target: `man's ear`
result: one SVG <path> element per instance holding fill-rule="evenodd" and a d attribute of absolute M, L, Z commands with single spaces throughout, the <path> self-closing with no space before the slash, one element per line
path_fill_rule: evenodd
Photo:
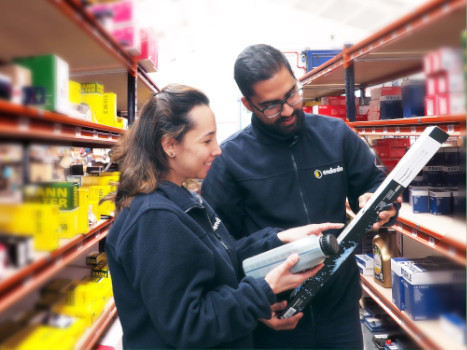
<path fill-rule="evenodd" d="M 173 157 L 175 154 L 175 150 L 176 140 L 173 138 L 168 136 L 164 136 L 161 141 L 161 144 L 164 151 L 167 155 L 169 157 Z"/>
<path fill-rule="evenodd" d="M 243 104 L 245 107 L 246 108 L 251 112 L 253 112 L 253 109 L 250 103 L 246 98 L 247 97 L 242 97 L 241 100 Z"/>

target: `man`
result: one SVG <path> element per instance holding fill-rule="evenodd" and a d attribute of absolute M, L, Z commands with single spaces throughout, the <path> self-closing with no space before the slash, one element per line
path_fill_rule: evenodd
<path fill-rule="evenodd" d="M 355 212 L 366 203 L 372 193 L 384 179 L 384 175 L 374 166 L 374 157 L 368 148 L 348 126 L 339 119 L 315 115 L 305 115 L 302 110 L 303 100 L 303 89 L 295 77 L 287 60 L 281 52 L 269 45 L 254 45 L 244 49 L 235 62 L 235 79 L 243 95 L 242 102 L 252 114 L 251 124 L 225 141 L 222 146 L 222 155 L 215 160 L 202 186 L 202 194 L 213 207 L 233 235 L 239 238 L 267 226 L 276 226 L 286 228 L 312 223 L 333 222 L 346 222 L 345 203 L 347 199 Z M 342 265 L 339 270 L 322 288 L 304 311 L 288 319 L 278 319 L 276 315 L 260 324 L 255 332 L 255 348 L 362 348 L 363 344 L 359 318 L 358 301 L 361 295 L 359 274 L 354 258 L 349 258 Z M 380 221 L 372 228 L 377 229 L 396 215 L 396 208 L 380 213 Z M 285 308 L 285 304 L 276 304 L 273 310 L 278 311 Z"/>

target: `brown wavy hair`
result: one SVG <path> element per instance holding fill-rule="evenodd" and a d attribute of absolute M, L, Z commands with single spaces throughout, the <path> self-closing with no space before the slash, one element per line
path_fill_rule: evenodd
<path fill-rule="evenodd" d="M 113 148 L 111 152 L 111 160 L 119 165 L 120 179 L 117 191 L 105 197 L 104 200 L 114 200 L 118 214 L 124 207 L 128 207 L 136 194 L 149 193 L 155 190 L 160 180 L 166 176 L 169 170 L 167 154 L 163 150 L 161 142 L 164 137 L 169 136 L 181 143 L 186 133 L 194 127 L 194 123 L 189 116 L 189 112 L 197 105 L 209 105 L 209 99 L 204 93 L 192 87 L 176 84 L 170 84 L 149 99 L 143 107 L 139 117 L 126 132 L 120 140 Z"/>

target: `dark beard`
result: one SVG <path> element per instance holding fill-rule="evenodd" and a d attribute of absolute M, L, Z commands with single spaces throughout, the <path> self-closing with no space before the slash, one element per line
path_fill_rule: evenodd
<path fill-rule="evenodd" d="M 274 124 L 270 125 L 263 125 L 267 128 L 272 132 L 279 135 L 286 136 L 293 136 L 297 134 L 301 129 L 303 125 L 304 121 L 305 115 L 304 111 L 300 108 L 293 112 L 293 116 L 295 116 L 295 120 L 294 124 L 293 124 L 288 127 L 283 127 L 280 123 L 281 117 L 278 117 Z"/>

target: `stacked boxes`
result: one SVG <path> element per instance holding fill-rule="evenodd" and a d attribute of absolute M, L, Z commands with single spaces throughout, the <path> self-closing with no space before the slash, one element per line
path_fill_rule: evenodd
<path fill-rule="evenodd" d="M 405 155 L 406 151 L 410 146 L 410 139 L 406 138 L 387 138 L 383 139 L 377 139 L 376 144 L 372 146 L 372 147 L 382 162 L 386 167 L 388 171 L 392 171 L 397 164 L 400 159 Z"/>
<path fill-rule="evenodd" d="M 347 117 L 346 110 L 346 96 L 328 96 L 321 98 L 321 103 L 318 107 L 318 114 L 339 118 L 345 121 Z M 367 120 L 368 106 L 364 105 L 360 105 L 360 100 L 357 98 L 355 98 L 356 112 L 356 121 L 360 121 Z"/>
<path fill-rule="evenodd" d="M 11 79 L 12 88 L 10 100 L 12 103 L 19 104 L 23 103 L 24 98 L 23 93 L 23 88 L 31 86 L 32 83 L 31 70 L 27 68 L 21 66 L 17 64 L 9 64 L 0 66 L 0 75 L 3 75 Z"/>
<path fill-rule="evenodd" d="M 87 83 L 81 83 L 81 98 L 82 102 L 87 104 L 90 107 L 92 116 L 92 122 L 99 123 L 103 120 L 104 91 L 104 86 L 99 82 L 91 82 Z"/>
<path fill-rule="evenodd" d="M 394 119 L 403 117 L 402 98 L 402 88 L 398 86 L 392 87 L 385 87 L 381 88 L 380 105 L 380 119 Z"/>
<path fill-rule="evenodd" d="M 427 262 L 415 262 L 402 265 L 401 272 L 403 278 L 405 306 L 406 310 L 414 320 L 436 319 L 440 317 L 442 313 L 453 311 L 460 311 L 465 310 L 466 277 L 464 268 L 451 264 L 438 261 L 431 261 Z"/>
<path fill-rule="evenodd" d="M 462 49 L 447 47 L 443 47 L 425 56 L 424 61 L 424 70 L 426 77 L 426 91 L 427 95 L 425 99 L 425 112 L 427 116 L 465 114 L 466 110 L 464 66 L 465 62 Z"/>
<path fill-rule="evenodd" d="M 403 117 L 406 118 L 418 116 L 425 116 L 425 104 L 424 104 L 426 92 L 425 91 L 425 80 L 406 80 L 402 82 L 402 97 Z"/>

